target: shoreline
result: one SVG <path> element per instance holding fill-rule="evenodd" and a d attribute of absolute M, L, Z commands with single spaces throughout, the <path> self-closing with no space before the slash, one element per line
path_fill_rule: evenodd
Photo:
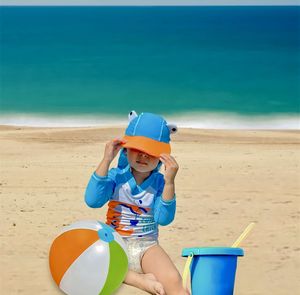
<path fill-rule="evenodd" d="M 180 128 L 212 129 L 247 130 L 300 130 L 300 117 L 298 113 L 292 113 L 280 114 L 276 113 L 268 114 L 242 114 L 227 112 L 184 112 L 182 113 L 164 114 L 166 121 L 170 123 L 174 123 Z M 13 113 L 15 114 L 0 114 L 0 125 L 5 126 L 48 128 L 79 128 L 108 127 L 112 126 L 117 127 L 122 126 L 126 127 L 128 122 L 127 118 L 127 114 L 122 115 L 116 114 L 107 115 L 103 114 L 95 115 L 70 115 L 64 114 L 50 115 Z"/>
<path fill-rule="evenodd" d="M 19 130 L 33 130 L 31 131 L 38 130 L 83 130 L 106 129 L 126 129 L 127 124 L 121 125 L 120 124 L 116 125 L 107 125 L 85 126 L 34 126 L 18 125 L 0 124 L 0 131 Z M 300 132 L 300 128 L 290 129 L 267 129 L 269 128 L 261 129 L 256 129 L 248 128 L 250 129 L 228 128 L 212 128 L 192 127 L 178 126 L 179 130 L 213 131 L 230 132 L 296 132 L 296 133 Z"/>

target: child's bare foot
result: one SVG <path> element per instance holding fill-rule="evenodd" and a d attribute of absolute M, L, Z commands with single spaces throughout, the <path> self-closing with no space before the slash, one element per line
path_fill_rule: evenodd
<path fill-rule="evenodd" d="M 155 276 L 151 273 L 144 274 L 135 272 L 136 271 L 129 270 L 127 274 L 124 282 L 129 285 L 136 287 L 147 292 L 151 294 L 158 295 L 165 295 L 165 292 L 162 284 L 157 280 Z"/>
<path fill-rule="evenodd" d="M 143 285 L 141 286 L 143 290 L 148 292 L 152 294 L 159 295 L 165 295 L 165 292 L 163 286 L 156 278 L 152 273 L 147 273 L 149 274 L 141 274 L 142 277 L 143 275 Z"/>

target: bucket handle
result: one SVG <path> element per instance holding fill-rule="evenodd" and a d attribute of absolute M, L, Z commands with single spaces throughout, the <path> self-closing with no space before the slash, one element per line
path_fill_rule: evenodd
<path fill-rule="evenodd" d="M 190 267 L 193 259 L 194 253 L 190 253 L 185 264 L 185 265 L 183 273 L 183 279 L 182 277 L 183 286 L 186 290 L 187 288 L 187 279 L 188 275 L 190 272 Z"/>

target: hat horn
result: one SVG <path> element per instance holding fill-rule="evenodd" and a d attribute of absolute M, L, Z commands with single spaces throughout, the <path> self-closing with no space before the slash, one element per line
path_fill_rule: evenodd
<path fill-rule="evenodd" d="M 130 123 L 134 118 L 138 117 L 137 113 L 133 110 L 128 114 L 128 119 Z"/>

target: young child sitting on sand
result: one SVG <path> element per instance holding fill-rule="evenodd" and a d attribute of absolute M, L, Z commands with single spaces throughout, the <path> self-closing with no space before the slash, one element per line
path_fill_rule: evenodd
<path fill-rule="evenodd" d="M 104 155 L 98 167 L 91 177 L 86 190 L 85 199 L 87 205 L 93 208 L 100 208 L 108 201 L 107 224 L 114 228 L 124 239 L 128 247 L 129 270 L 125 279 L 125 283 L 139 288 L 152 294 L 182 295 L 190 294 L 183 287 L 181 277 L 175 266 L 167 254 L 158 243 L 158 225 L 168 225 L 173 221 L 176 208 L 175 188 L 174 181 L 178 168 L 177 162 L 170 154 L 170 134 L 177 131 L 176 125 L 170 125 L 160 116 L 149 113 L 143 113 L 138 116 L 133 110 L 129 115 L 130 121 L 123 139 L 114 139 L 106 144 Z M 121 149 L 117 168 L 109 169 L 111 163 Z M 158 172 L 163 162 L 165 169 L 164 175 Z"/>

